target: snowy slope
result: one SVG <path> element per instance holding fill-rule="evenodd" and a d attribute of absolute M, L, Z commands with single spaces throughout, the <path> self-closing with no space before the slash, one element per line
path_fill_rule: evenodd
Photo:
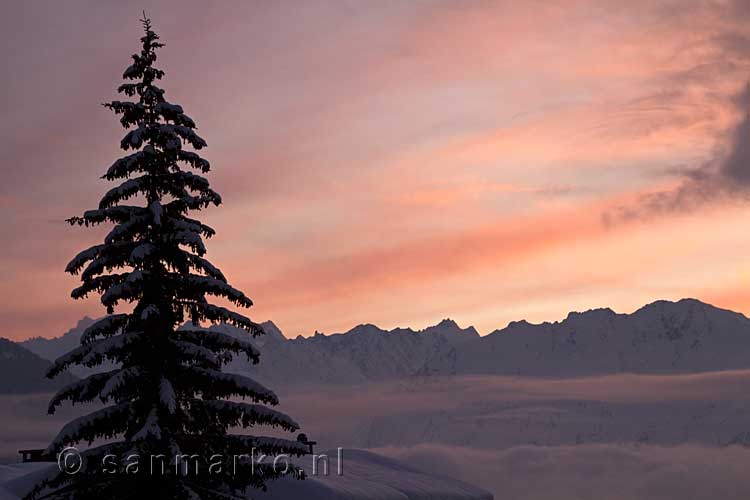
<path fill-rule="evenodd" d="M 22 497 L 30 488 L 56 469 L 56 464 L 42 463 L 17 463 L 19 464 L 0 465 L 0 500 L 15 500 Z"/>
<path fill-rule="evenodd" d="M 342 475 L 338 475 L 333 465 L 327 477 L 320 473 L 305 480 L 283 479 L 269 484 L 269 490 L 264 493 L 251 489 L 248 498 L 260 500 L 287 500 L 293 498 L 311 500 L 492 500 L 491 494 L 469 485 L 446 477 L 426 474 L 394 460 L 361 450 L 344 450 Z M 56 464 L 16 464 L 7 466 L 0 466 L 0 500 L 16 500 L 37 481 L 55 468 Z M 336 451 L 326 453 L 332 458 L 336 456 Z"/>
<path fill-rule="evenodd" d="M 319 475 L 302 481 L 284 479 L 272 484 L 267 493 L 253 495 L 259 500 L 286 500 L 292 498 L 304 498 L 308 500 L 335 500 L 358 499 L 383 500 L 464 500 L 475 499 L 489 500 L 493 498 L 491 494 L 475 487 L 446 477 L 424 473 L 392 459 L 361 450 L 344 450 L 342 475 L 337 475 L 335 470 L 331 470 L 328 476 Z M 335 451 L 323 452 L 330 457 L 336 457 Z"/>

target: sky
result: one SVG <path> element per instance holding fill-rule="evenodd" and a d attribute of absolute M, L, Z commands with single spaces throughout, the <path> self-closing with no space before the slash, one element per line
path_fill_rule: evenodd
<path fill-rule="evenodd" d="M 576 0 L 514 1 L 314 1 L 306 2 L 142 2 L 166 46 L 158 54 L 167 99 L 182 105 L 210 146 L 202 152 L 213 165 L 210 180 L 225 202 L 200 214 L 219 233 L 208 242 L 208 258 L 256 302 L 248 314 L 258 321 L 271 319 L 289 336 L 344 331 L 359 323 L 422 328 L 448 316 L 485 334 L 516 319 L 558 321 L 570 311 L 606 306 L 626 313 L 654 300 L 692 297 L 742 312 L 750 312 L 750 236 L 747 232 L 750 186 L 750 3 L 740 0 Z M 95 206 L 109 184 L 99 178 L 122 153 L 117 147 L 125 131 L 100 103 L 114 98 L 130 55 L 138 49 L 140 5 L 94 1 L 4 2 L 0 8 L 2 82 L 0 133 L 2 259 L 0 263 L 0 317 L 5 338 L 57 337 L 83 317 L 105 314 L 96 297 L 74 302 L 68 295 L 78 280 L 62 271 L 75 253 L 101 239 L 106 229 L 69 228 L 63 220 Z"/>

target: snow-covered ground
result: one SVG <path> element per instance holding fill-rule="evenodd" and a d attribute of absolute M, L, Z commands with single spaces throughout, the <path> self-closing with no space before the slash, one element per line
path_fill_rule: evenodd
<path fill-rule="evenodd" d="M 16 500 L 21 497 L 35 484 L 40 480 L 48 475 L 49 471 L 53 469 L 57 465 L 46 463 L 17 463 L 19 464 L 0 465 L 0 500 Z"/>
<path fill-rule="evenodd" d="M 287 500 L 291 498 L 304 498 L 308 500 L 334 500 L 357 499 L 388 500 L 461 500 L 475 499 L 488 500 L 494 498 L 491 494 L 473 486 L 439 475 L 421 472 L 404 463 L 363 450 L 345 450 L 343 457 L 343 470 L 340 476 L 333 466 L 328 476 L 319 475 L 303 481 L 284 479 L 272 484 L 267 493 L 254 495 L 260 500 Z M 335 457 L 336 451 L 328 451 L 327 455 Z"/>
<path fill-rule="evenodd" d="M 252 490 L 252 498 L 260 500 L 287 500 L 291 498 L 302 498 L 309 500 L 492 500 L 491 494 L 469 485 L 443 476 L 423 473 L 395 460 L 361 450 L 345 450 L 342 455 L 340 476 L 337 465 L 332 463 L 327 475 L 320 473 L 305 480 L 283 479 L 270 483 L 268 491 L 264 493 Z M 17 500 L 40 478 L 55 468 L 55 464 L 30 463 L 0 466 L 0 500 Z M 333 459 L 336 455 L 336 451 L 324 453 Z"/>

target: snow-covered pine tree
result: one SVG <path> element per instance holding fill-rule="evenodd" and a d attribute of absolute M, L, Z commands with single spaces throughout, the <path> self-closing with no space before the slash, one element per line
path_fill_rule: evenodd
<path fill-rule="evenodd" d="M 226 322 L 257 336 L 263 330 L 247 317 L 209 302 L 207 296 L 223 297 L 240 308 L 252 306 L 250 298 L 228 284 L 222 272 L 205 259 L 204 239 L 213 236 L 215 231 L 187 214 L 222 202 L 206 178 L 181 166 L 206 174 L 210 163 L 184 145 L 200 151 L 206 144 L 181 106 L 166 101 L 164 90 L 155 84 L 165 73 L 154 66 L 157 49 L 163 46 L 144 13 L 142 47 L 122 76 L 126 81 L 117 90 L 132 100 L 106 102 L 128 131 L 120 143 L 121 149 L 134 152 L 115 161 L 103 177 L 120 184 L 103 195 L 98 208 L 67 220 L 71 225 L 115 224 L 102 243 L 80 252 L 68 265 L 65 271 L 80 275 L 83 284 L 71 293 L 76 300 L 97 292 L 109 314 L 85 330 L 79 347 L 57 359 L 48 376 L 53 377 L 72 365 L 95 367 L 107 362 L 116 368 L 91 375 L 60 390 L 49 403 L 50 414 L 65 400 L 75 404 L 99 400 L 107 406 L 66 424 L 46 450 L 54 455 L 66 446 L 102 440 L 106 442 L 83 451 L 83 469 L 76 474 L 61 473 L 42 482 L 29 494 L 29 498 L 78 499 L 156 498 L 167 499 L 214 499 L 245 498 L 246 487 L 265 488 L 265 482 L 284 473 L 284 467 L 274 467 L 267 460 L 259 464 L 240 456 L 256 450 L 256 454 L 302 456 L 308 447 L 299 441 L 228 433 L 232 427 L 273 426 L 293 433 L 299 426 L 289 417 L 268 407 L 279 403 L 276 394 L 249 378 L 220 371 L 233 355 L 243 355 L 257 363 L 260 355 L 250 342 L 202 328 L 200 324 Z M 175 456 L 196 455 L 203 461 L 197 475 L 192 461 L 188 472 L 175 473 Z M 150 457 L 161 455 L 169 459 L 163 473 L 159 457 L 153 470 Z M 133 312 L 114 314 L 120 303 L 130 303 Z M 140 200 L 141 204 L 126 204 L 130 198 Z M 225 462 L 210 471 L 211 462 Z M 193 327 L 179 327 L 189 320 Z"/>

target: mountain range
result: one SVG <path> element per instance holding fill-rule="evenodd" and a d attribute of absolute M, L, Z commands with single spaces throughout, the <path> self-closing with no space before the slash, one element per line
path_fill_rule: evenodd
<path fill-rule="evenodd" d="M 50 361 L 19 345 L 7 339 L 0 338 L 0 393 L 20 393 L 49 392 L 73 381 L 76 378 L 68 374 L 63 374 L 54 380 L 47 379 L 44 375 L 51 366 Z"/>
<path fill-rule="evenodd" d="M 576 376 L 618 373 L 650 373 L 657 374 L 702 372 L 750 368 L 750 319 L 739 313 L 718 308 L 693 299 L 684 299 L 677 302 L 658 301 L 645 306 L 631 314 L 619 314 L 609 309 L 597 309 L 579 313 L 570 313 L 565 320 L 552 323 L 532 324 L 525 321 L 513 322 L 503 329 L 495 331 L 475 342 L 442 352 L 425 364 L 419 374 L 499 374 L 533 376 Z"/>
<path fill-rule="evenodd" d="M 359 325 L 344 333 L 287 339 L 271 321 L 262 324 L 266 335 L 254 340 L 261 352 L 261 364 L 253 365 L 242 359 L 233 360 L 227 371 L 248 374 L 265 383 L 284 386 L 309 383 L 344 384 L 391 380 L 414 376 L 432 376 L 466 374 L 489 374 L 560 377 L 621 373 L 687 373 L 750 368 L 750 319 L 739 313 L 717 308 L 693 299 L 684 299 L 677 302 L 657 301 L 629 314 L 619 314 L 607 308 L 571 313 L 562 321 L 533 324 L 521 320 L 481 337 L 473 327 L 462 328 L 449 318 L 421 331 L 403 328 L 384 330 L 372 324 Z M 85 318 L 63 336 L 53 339 L 33 338 L 18 344 L 41 357 L 52 360 L 77 345 L 82 332 L 93 320 Z M 239 337 L 247 334 L 231 326 L 222 324 L 211 328 Z M 73 375 L 82 376 L 88 372 L 79 370 Z"/>

